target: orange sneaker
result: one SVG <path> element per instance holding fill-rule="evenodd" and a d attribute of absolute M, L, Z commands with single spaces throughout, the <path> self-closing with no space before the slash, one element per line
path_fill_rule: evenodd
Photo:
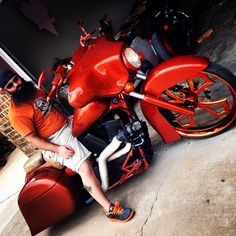
<path fill-rule="evenodd" d="M 132 218 L 134 214 L 134 210 L 129 208 L 124 208 L 119 205 L 119 202 L 115 202 L 115 204 L 113 204 L 111 203 L 109 210 L 109 212 L 108 212 L 104 210 L 104 211 L 106 215 L 111 221 L 124 223 L 128 221 Z"/>

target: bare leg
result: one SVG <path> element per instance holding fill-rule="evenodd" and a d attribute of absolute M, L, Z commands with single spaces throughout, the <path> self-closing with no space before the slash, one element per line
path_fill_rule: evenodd
<path fill-rule="evenodd" d="M 92 168 L 91 164 L 89 160 L 85 160 L 79 169 L 78 172 L 82 179 L 82 181 L 85 187 L 92 197 L 108 212 L 109 210 L 110 202 L 106 197 L 96 176 Z"/>

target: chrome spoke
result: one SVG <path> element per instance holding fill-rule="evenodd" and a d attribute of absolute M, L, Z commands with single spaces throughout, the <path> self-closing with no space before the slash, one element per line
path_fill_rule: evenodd
<path fill-rule="evenodd" d="M 225 98 L 218 101 L 210 102 L 200 102 L 198 103 L 198 107 L 203 109 L 209 113 L 217 119 L 221 118 L 222 117 L 231 113 L 231 107 L 226 98 Z M 223 110 L 219 112 L 212 108 L 214 107 L 218 106 L 219 106 L 223 108 Z"/>

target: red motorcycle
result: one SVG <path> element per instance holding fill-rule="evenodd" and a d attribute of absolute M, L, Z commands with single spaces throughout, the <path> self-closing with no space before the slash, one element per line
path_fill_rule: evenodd
<path fill-rule="evenodd" d="M 60 87 L 68 84 L 68 102 L 74 109 L 72 129 L 75 136 L 93 153 L 91 160 L 95 172 L 101 182 L 102 188 L 106 191 L 121 184 L 130 178 L 148 169 L 153 153 L 146 123 L 139 118 L 135 111 L 133 99 L 140 101 L 142 111 L 146 119 L 167 144 L 173 142 L 183 137 L 205 137 L 217 134 L 223 131 L 234 121 L 236 114 L 236 77 L 229 71 L 221 66 L 211 63 L 207 58 L 196 56 L 178 56 L 165 61 L 159 64 L 147 75 L 140 70 L 144 56 L 121 42 L 112 41 L 104 36 L 93 37 L 94 33 L 88 33 L 81 24 L 83 35 L 80 40 L 80 47 L 75 51 L 71 60 L 62 60 L 53 72 L 52 88 L 48 95 L 48 102 L 52 99 L 54 95 L 58 96 Z M 90 200 L 86 191 L 83 187 L 80 177 L 66 168 L 57 169 L 46 164 L 29 171 L 26 177 L 26 183 L 19 195 L 18 201 L 20 209 L 28 224 L 32 234 L 36 234 L 51 225 L 76 211 L 82 203 Z M 48 73 L 42 72 L 39 79 L 39 88 L 46 78 Z"/>

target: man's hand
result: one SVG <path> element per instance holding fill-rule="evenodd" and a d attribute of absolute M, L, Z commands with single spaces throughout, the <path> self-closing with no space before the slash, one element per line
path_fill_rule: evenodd
<path fill-rule="evenodd" d="M 68 145 L 61 145 L 57 147 L 59 148 L 58 149 L 57 153 L 61 156 L 66 158 L 67 159 L 71 158 L 74 154 L 75 153 L 73 149 Z"/>
<path fill-rule="evenodd" d="M 35 132 L 32 132 L 26 136 L 25 137 L 26 140 L 33 145 L 40 149 L 41 149 L 57 153 L 58 154 L 63 157 L 68 159 L 72 157 L 74 154 L 75 153 L 73 149 L 68 145 L 60 145 L 52 143 L 38 136 Z"/>

